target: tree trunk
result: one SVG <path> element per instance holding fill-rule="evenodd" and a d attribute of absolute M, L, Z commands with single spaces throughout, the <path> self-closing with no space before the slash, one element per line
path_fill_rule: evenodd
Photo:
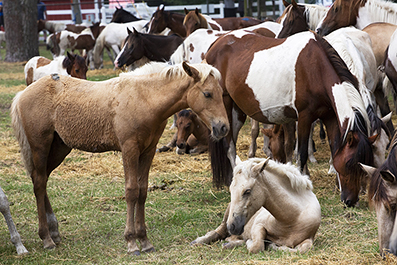
<path fill-rule="evenodd" d="M 72 3 L 71 7 L 72 11 L 72 18 L 75 24 L 81 24 L 82 22 L 82 17 L 80 5 L 80 0 L 73 0 L 71 1 Z"/>
<path fill-rule="evenodd" d="M 37 25 L 37 0 L 3 0 L 4 25 L 6 42 L 6 52 L 5 61 L 10 62 L 17 62 L 26 61 L 35 56 L 39 55 Z"/>

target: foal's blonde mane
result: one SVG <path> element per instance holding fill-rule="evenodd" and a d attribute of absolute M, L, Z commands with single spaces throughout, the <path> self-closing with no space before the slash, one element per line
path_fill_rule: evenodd
<path fill-rule="evenodd" d="M 120 76 L 140 76 L 154 74 L 159 74 L 161 78 L 168 78 L 170 79 L 177 78 L 189 77 L 183 68 L 182 64 L 170 65 L 166 63 L 156 62 L 151 62 L 131 72 L 125 73 L 121 73 Z M 188 64 L 192 67 L 199 71 L 200 79 L 202 83 L 211 75 L 215 77 L 218 80 L 222 79 L 220 73 L 217 69 L 206 63 L 201 63 L 199 64 Z"/>
<path fill-rule="evenodd" d="M 306 190 L 312 190 L 313 188 L 312 183 L 307 175 L 303 175 L 298 168 L 290 163 L 285 164 L 277 162 L 273 160 L 269 159 L 263 171 L 268 171 L 282 178 L 286 178 L 290 181 L 291 187 L 295 190 L 299 192 Z M 248 176 L 255 177 L 257 176 L 252 176 L 252 167 L 266 160 L 262 158 L 251 158 L 247 160 L 236 165 L 233 171 L 242 171 L 243 175 Z M 260 176 L 262 177 L 266 177 L 266 174 L 261 173 Z"/>

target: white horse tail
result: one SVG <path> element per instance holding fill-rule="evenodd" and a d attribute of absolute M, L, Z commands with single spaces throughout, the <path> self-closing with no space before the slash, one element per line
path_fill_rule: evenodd
<path fill-rule="evenodd" d="M 14 98 L 11 106 L 11 110 L 12 126 L 14 130 L 14 133 L 18 141 L 21 151 L 21 156 L 28 176 L 30 177 L 33 170 L 33 159 L 31 150 L 24 128 L 23 128 L 20 114 L 19 105 L 20 96 L 22 95 L 23 91 L 22 91 L 17 93 L 17 94 Z"/>
<path fill-rule="evenodd" d="M 184 46 L 184 42 L 182 42 L 174 52 L 171 56 L 170 59 L 170 63 L 173 64 L 178 64 L 184 62 L 182 61 L 186 61 L 189 62 L 188 58 L 184 58 L 186 57 L 185 47 Z"/>

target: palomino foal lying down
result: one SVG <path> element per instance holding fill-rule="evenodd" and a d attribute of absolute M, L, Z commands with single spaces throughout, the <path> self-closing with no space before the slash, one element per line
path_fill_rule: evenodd
<path fill-rule="evenodd" d="M 207 64 L 197 64 L 193 67 L 185 63 L 173 66 L 163 63 L 152 63 L 144 66 L 133 72 L 102 82 L 93 82 L 65 76 L 47 76 L 38 80 L 16 95 L 11 106 L 12 124 L 21 149 L 22 159 L 28 174 L 32 179 L 37 205 L 39 224 L 39 235 L 46 249 L 54 248 L 61 240 L 58 228 L 58 222 L 52 209 L 46 189 L 50 173 L 61 164 L 65 157 L 74 149 L 92 152 L 121 151 L 125 177 L 125 199 L 127 204 L 126 225 L 124 236 L 127 242 L 128 252 L 139 256 L 140 251 L 149 252 L 154 251 L 154 247 L 147 238 L 145 219 L 145 203 L 147 195 L 149 170 L 156 151 L 156 146 L 171 115 L 185 108 L 191 108 L 211 130 L 212 137 L 219 140 L 229 132 L 229 125 L 222 98 L 223 93 L 219 84 L 220 74 L 216 69 Z"/>
<path fill-rule="evenodd" d="M 312 191 L 312 184 L 307 175 L 302 175 L 296 167 L 290 164 L 282 164 L 269 159 L 252 158 L 242 162 L 238 159 L 233 174 L 233 180 L 230 186 L 231 200 L 226 211 L 222 222 L 219 227 L 203 236 L 196 239 L 190 244 L 206 244 L 226 238 L 228 242 L 223 247 L 230 248 L 241 245 L 246 242 L 249 252 L 254 253 L 265 250 L 269 242 L 271 248 L 285 250 L 305 252 L 311 248 L 316 233 L 319 227 L 321 219 L 321 210 L 320 205 L 315 195 Z"/>

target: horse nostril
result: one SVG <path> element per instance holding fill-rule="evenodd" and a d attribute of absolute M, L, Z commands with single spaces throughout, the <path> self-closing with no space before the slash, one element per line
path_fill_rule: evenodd
<path fill-rule="evenodd" d="M 352 201 L 353 200 L 346 200 L 345 203 L 347 207 L 353 207 L 354 205 Z"/>
<path fill-rule="evenodd" d="M 179 144 L 178 146 L 180 149 L 184 149 L 185 148 L 185 144 L 183 143 Z"/>
<path fill-rule="evenodd" d="M 222 135 L 223 133 L 225 136 L 228 130 L 226 125 L 223 125 L 221 128 Z"/>

